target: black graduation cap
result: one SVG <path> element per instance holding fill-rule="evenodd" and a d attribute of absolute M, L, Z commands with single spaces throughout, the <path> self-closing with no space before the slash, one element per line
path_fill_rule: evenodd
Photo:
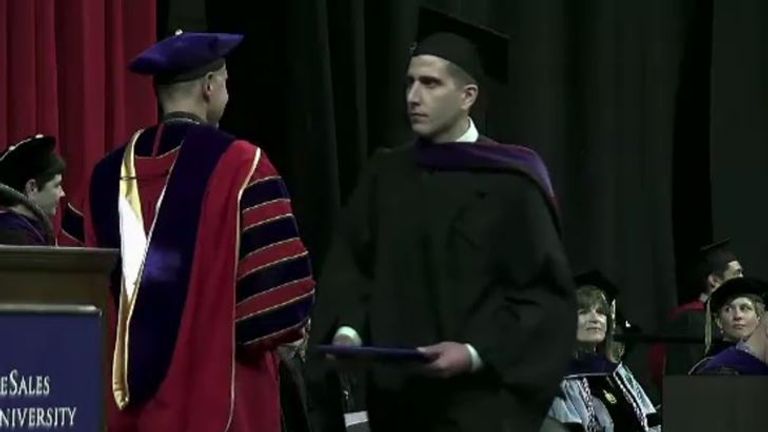
<path fill-rule="evenodd" d="M 700 260 L 710 268 L 709 272 L 712 272 L 711 268 L 722 266 L 737 259 L 736 255 L 729 248 L 731 240 L 730 238 L 726 238 L 707 245 L 700 248 L 699 252 Z"/>
<path fill-rule="evenodd" d="M 138 74 L 153 76 L 157 84 L 167 84 L 193 80 L 201 77 L 210 72 L 220 69 L 225 63 L 224 57 L 242 41 L 243 36 L 238 34 L 218 33 L 205 33 L 183 32 L 179 30 L 174 35 L 156 43 L 133 59 L 129 65 L 129 70 Z"/>
<path fill-rule="evenodd" d="M 614 333 L 607 349 L 611 354 L 611 358 L 617 361 L 631 351 L 634 347 L 634 343 L 627 342 L 617 343 L 615 339 L 619 335 L 642 334 L 642 329 L 636 325 L 634 325 L 627 320 L 618 304 L 618 299 L 619 291 L 618 286 L 614 283 L 598 270 L 594 269 L 577 275 L 573 278 L 577 288 L 588 286 L 593 286 L 603 292 L 609 305 L 611 317 L 614 323 Z"/>
<path fill-rule="evenodd" d="M 36 177 L 48 171 L 59 160 L 55 154 L 55 137 L 38 134 L 22 140 L 8 147 L 0 156 L 0 182 L 19 191 L 28 180 Z"/>
<path fill-rule="evenodd" d="M 752 277 L 739 277 L 728 280 L 718 287 L 711 295 L 709 299 L 709 303 L 710 312 L 716 314 L 727 302 L 735 297 L 746 295 L 755 295 L 765 301 L 768 296 L 768 283 L 762 280 Z"/>
<path fill-rule="evenodd" d="M 412 56 L 427 55 L 433 55 L 449 61 L 462 69 L 474 79 L 480 81 L 486 76 L 500 83 L 506 83 L 507 79 L 508 59 L 508 37 L 491 29 L 468 23 L 457 18 L 433 9 L 421 7 L 419 15 L 417 42 L 412 51 Z"/>
<path fill-rule="evenodd" d="M 593 286 L 601 290 L 605 295 L 609 305 L 613 309 L 612 311 L 615 315 L 616 326 L 625 332 L 630 331 L 635 332 L 639 332 L 640 328 L 627 320 L 618 304 L 618 299 L 619 291 L 618 286 L 598 270 L 591 270 L 586 272 L 579 274 L 574 277 L 574 281 L 577 287 L 589 286 Z"/>
<path fill-rule="evenodd" d="M 737 260 L 736 256 L 730 249 L 730 238 L 726 238 L 701 247 L 698 251 L 696 262 L 692 269 L 693 282 L 697 292 L 699 292 L 707 288 L 706 278 L 718 269 L 723 268 L 730 262 Z"/>
<path fill-rule="evenodd" d="M 710 244 L 700 247 L 700 254 L 706 254 L 710 253 L 714 251 L 725 249 L 729 246 L 731 240 L 730 238 L 726 238 L 714 242 Z"/>
<path fill-rule="evenodd" d="M 730 300 L 737 296 L 751 294 L 755 295 L 763 299 L 764 304 L 768 298 L 768 284 L 764 281 L 751 277 L 737 277 L 726 281 L 717 288 L 709 297 L 706 304 L 705 337 L 705 353 L 709 352 L 715 336 L 713 332 L 717 330 L 712 324 L 713 316 Z"/>
<path fill-rule="evenodd" d="M 591 270 L 575 276 L 574 281 L 577 287 L 588 286 L 593 286 L 601 290 L 605 295 L 609 304 L 613 303 L 617 299 L 618 293 L 618 287 L 601 272 L 598 270 Z"/>

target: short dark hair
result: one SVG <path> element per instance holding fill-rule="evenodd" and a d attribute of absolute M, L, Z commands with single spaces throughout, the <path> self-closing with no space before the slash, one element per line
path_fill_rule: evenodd
<path fill-rule="evenodd" d="M 44 185 L 51 181 L 59 174 L 63 174 L 66 168 L 66 163 L 57 153 L 51 153 L 49 163 L 46 169 L 28 178 L 20 178 L 22 177 L 5 184 L 23 194 L 25 193 L 25 186 L 29 180 L 35 180 L 39 188 L 42 189 Z M 16 200 L 10 197 L 0 195 L 0 206 L 11 206 L 19 204 Z"/>
<path fill-rule="evenodd" d="M 51 163 L 48 169 L 34 177 L 34 179 L 39 186 L 41 188 L 55 177 L 59 175 L 63 174 L 66 168 L 66 164 L 64 160 L 58 155 L 54 153 L 51 157 Z"/>
<path fill-rule="evenodd" d="M 162 105 L 164 100 L 171 98 L 184 93 L 189 93 L 191 88 L 201 81 L 200 77 L 197 79 L 188 81 L 169 83 L 165 84 L 161 83 L 155 83 L 154 86 L 156 96 Z"/>
<path fill-rule="evenodd" d="M 449 61 L 446 64 L 446 69 L 448 74 L 459 86 L 474 85 L 478 85 L 477 79 L 475 79 L 468 73 L 463 69 L 457 65 Z"/>
<path fill-rule="evenodd" d="M 735 254 L 728 250 L 721 250 L 713 251 L 706 256 L 705 260 L 708 272 L 708 274 L 714 274 L 721 277 L 727 269 L 730 262 L 737 260 Z"/>
<path fill-rule="evenodd" d="M 195 78 L 180 81 L 166 82 L 155 80 L 153 84 L 156 96 L 162 105 L 164 100 L 189 93 L 198 85 L 205 80 L 210 75 L 214 76 L 221 73 L 225 70 L 226 64 L 222 62 L 220 67 L 209 71 Z"/>
<path fill-rule="evenodd" d="M 708 250 L 701 254 L 699 261 L 693 270 L 693 279 L 698 291 L 705 293 L 709 291 L 708 279 L 710 275 L 714 275 L 722 279 L 730 263 L 738 259 L 732 251 L 723 246 Z"/>

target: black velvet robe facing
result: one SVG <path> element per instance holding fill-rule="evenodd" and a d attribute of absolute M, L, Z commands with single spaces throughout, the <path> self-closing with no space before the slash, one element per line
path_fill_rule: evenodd
<path fill-rule="evenodd" d="M 373 158 L 340 221 L 334 242 L 322 272 L 310 344 L 329 343 L 339 326 L 356 328 L 366 345 L 412 347 L 450 341 L 472 344 L 485 366 L 478 372 L 446 380 L 427 378 L 412 369 L 376 365 L 367 371 L 367 406 L 372 431 L 538 431 L 573 352 L 576 315 L 571 275 L 559 236 L 555 204 L 548 190 L 548 179 L 536 175 L 536 164 L 469 163 L 465 168 L 443 161 L 432 165 L 423 157 L 435 148 L 418 144 L 380 153 Z M 322 387 L 328 363 L 315 356 L 308 379 Z M 482 138 L 477 144 L 449 144 L 450 153 L 472 145 L 472 152 L 499 145 Z M 327 393 L 321 393 L 319 405 L 334 398 Z M 333 430 L 326 421 L 320 429 Z"/>

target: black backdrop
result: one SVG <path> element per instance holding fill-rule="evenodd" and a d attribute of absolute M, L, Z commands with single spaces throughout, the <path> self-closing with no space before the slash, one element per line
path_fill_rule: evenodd
<path fill-rule="evenodd" d="M 541 154 L 550 168 L 564 217 L 565 243 L 575 271 L 598 267 L 623 288 L 619 299 L 629 319 L 648 331 L 656 331 L 673 304 L 694 294 L 682 288 L 686 260 L 697 247 L 721 236 L 732 236 L 749 272 L 768 276 L 759 265 L 768 255 L 768 238 L 762 236 L 761 221 L 767 219 L 768 207 L 759 199 L 768 180 L 765 118 L 768 106 L 768 26 L 768 4 L 760 0 L 657 0 L 635 1 L 595 0 L 583 3 L 570 0 L 289 0 L 282 2 L 245 2 L 230 0 L 159 0 L 158 27 L 160 37 L 176 29 L 243 32 L 247 39 L 229 60 L 231 102 L 221 126 L 264 147 L 288 181 L 301 227 L 319 272 L 336 213 L 354 186 L 361 168 L 374 148 L 403 144 L 410 137 L 404 118 L 403 76 L 416 26 L 418 4 L 426 4 L 510 34 L 510 83 L 504 88 L 483 88 L 489 103 L 479 122 L 483 130 L 498 140 L 530 146 Z M 632 363 L 642 364 L 643 350 L 638 350 Z"/>
<path fill-rule="evenodd" d="M 765 234 L 765 224 L 768 219 L 768 201 L 764 197 L 768 181 L 768 3 L 757 0 L 732 2 L 722 1 L 715 2 L 713 23 L 711 108 L 712 120 L 710 125 L 712 150 L 711 155 L 713 222 L 716 236 L 733 236 L 735 249 L 743 256 L 745 271 L 768 278 L 768 238 Z"/>

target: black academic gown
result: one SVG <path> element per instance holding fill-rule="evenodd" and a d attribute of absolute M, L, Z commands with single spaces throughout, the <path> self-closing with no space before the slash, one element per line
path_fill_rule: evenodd
<path fill-rule="evenodd" d="M 497 145 L 482 137 L 477 144 L 433 145 L 416 144 L 376 154 L 342 217 L 318 287 L 318 300 L 313 318 L 311 344 L 329 343 L 339 326 L 352 326 L 368 345 L 415 347 L 446 341 L 469 343 L 477 350 L 484 363 L 483 371 L 445 380 L 425 378 L 412 371 L 388 367 L 374 367 L 368 372 L 367 403 L 372 431 L 538 431 L 572 354 L 576 319 L 572 278 L 558 233 L 556 210 L 546 174 L 535 175 L 543 167 L 538 159 L 518 164 L 513 160 L 499 161 L 491 155 L 473 154 L 484 145 Z M 315 368 L 308 378 L 317 382 L 327 378 Z M 319 396 L 328 401 L 329 394 Z"/>
<path fill-rule="evenodd" d="M 705 345 L 702 343 L 673 343 L 667 345 L 665 368 L 664 375 L 683 375 L 688 373 L 705 354 Z M 677 337 L 698 338 L 703 342 L 704 338 L 706 321 L 706 310 L 693 309 L 680 312 L 671 322 L 667 324 L 667 333 Z M 712 326 L 713 330 L 716 328 Z"/>
<path fill-rule="evenodd" d="M 282 430 L 285 432 L 310 432 L 310 427 L 309 423 L 306 391 L 304 381 L 304 363 L 301 357 L 290 350 L 281 348 L 277 351 L 280 357 L 279 371 L 280 381 L 280 393 L 282 417 Z"/>
<path fill-rule="evenodd" d="M 47 237 L 45 228 L 38 220 L 25 216 L 5 208 L 0 208 L 0 244 L 5 245 L 30 246 L 48 246 L 52 244 Z"/>

